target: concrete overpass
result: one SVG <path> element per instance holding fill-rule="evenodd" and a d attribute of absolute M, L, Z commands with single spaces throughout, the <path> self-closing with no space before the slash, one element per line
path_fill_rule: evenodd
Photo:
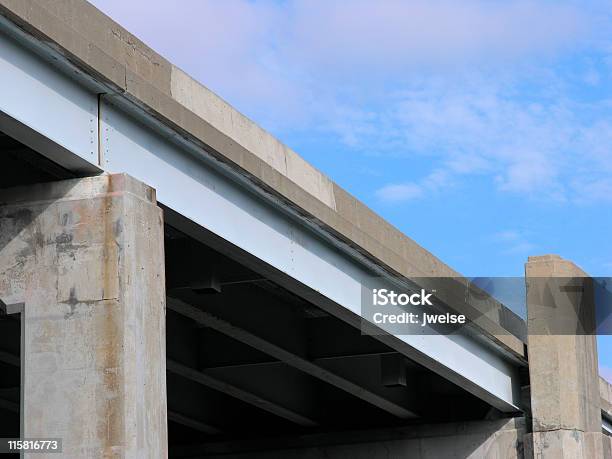
<path fill-rule="evenodd" d="M 382 219 L 292 151 L 84 1 L 53 2 L 0 0 L 0 298 L 4 304 L 0 340 L 0 406 L 7 414 L 0 422 L 5 437 L 62 437 L 65 457 L 176 457 L 317 455 L 375 457 L 391 450 L 396 457 L 523 457 L 524 434 L 529 433 L 534 370 L 529 377 L 524 322 L 491 298 L 483 305 L 460 300 L 451 306 L 477 322 L 458 334 L 361 334 L 361 294 L 375 276 L 382 285 L 413 287 L 424 279 L 461 276 Z M 610 442 L 599 433 L 607 418 L 605 384 L 600 395 L 596 374 L 575 388 L 586 414 L 572 424 L 559 423 L 559 431 L 578 432 L 580 446 L 603 455 Z M 592 357 L 597 351 L 590 336 L 574 352 Z M 381 373 L 401 373 L 400 382 L 386 382 Z"/>

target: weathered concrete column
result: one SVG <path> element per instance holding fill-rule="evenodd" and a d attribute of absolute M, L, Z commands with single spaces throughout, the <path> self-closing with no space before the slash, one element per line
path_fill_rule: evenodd
<path fill-rule="evenodd" d="M 593 289 L 588 275 L 571 262 L 554 255 L 530 257 L 526 265 L 528 330 L 528 346 L 533 433 L 525 441 L 527 457 L 588 459 L 603 458 L 597 350 L 596 336 L 584 332 L 593 331 L 594 311 Z"/>
<path fill-rule="evenodd" d="M 24 302 L 22 342 L 22 437 L 59 437 L 63 439 L 64 457 L 79 458 L 119 457 L 132 458 L 158 458 L 167 456 L 165 352 L 165 294 L 162 211 L 157 207 L 154 190 L 126 175 L 105 175 L 0 191 L 0 297 L 6 304 Z M 33 458 L 47 457 L 36 453 Z"/>

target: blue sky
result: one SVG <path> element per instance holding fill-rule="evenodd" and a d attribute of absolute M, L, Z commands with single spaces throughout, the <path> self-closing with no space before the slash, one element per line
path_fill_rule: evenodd
<path fill-rule="evenodd" d="M 468 276 L 520 276 L 527 256 L 554 252 L 577 263 L 592 275 L 612 276 L 612 3 L 608 1 L 549 1 L 357 0 L 300 0 L 286 1 L 206 0 L 156 1 L 94 0 L 94 4 L 159 52 L 264 127 L 443 261 Z M 602 372 L 612 381 L 612 338 L 600 337 L 599 352 Z"/>

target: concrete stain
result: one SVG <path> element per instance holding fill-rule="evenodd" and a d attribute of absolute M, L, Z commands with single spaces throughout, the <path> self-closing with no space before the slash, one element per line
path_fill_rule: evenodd
<path fill-rule="evenodd" d="M 63 213 L 61 217 L 61 224 L 62 226 L 66 226 L 70 223 L 72 222 L 72 214 L 70 213 Z"/>
<path fill-rule="evenodd" d="M 65 232 L 62 232 L 60 235 L 56 236 L 55 241 L 56 244 L 68 244 L 72 242 L 73 238 L 73 234 Z"/>
<path fill-rule="evenodd" d="M 113 232 L 115 238 L 119 238 L 121 235 L 123 231 L 123 222 L 121 218 L 117 219 L 114 225 Z"/>
<path fill-rule="evenodd" d="M 60 304 L 66 304 L 70 306 L 70 311 L 64 315 L 64 319 L 68 320 L 74 316 L 76 312 L 77 308 L 79 304 L 91 305 L 99 302 L 101 300 L 78 300 L 76 292 L 76 287 L 71 287 L 70 289 L 69 298 Z"/>
<path fill-rule="evenodd" d="M 104 323 L 104 334 L 107 338 L 108 346 L 98 347 L 98 358 L 106 370 L 103 375 L 103 383 L 106 393 L 115 395 L 105 401 L 105 415 L 101 418 L 107 421 L 99 425 L 99 433 L 104 449 L 107 453 L 111 451 L 115 445 L 125 445 L 124 430 L 125 425 L 123 399 L 121 395 L 123 374 L 120 370 L 120 356 L 123 339 L 123 330 L 121 326 L 123 320 L 121 303 L 119 309 L 108 316 Z M 118 256 L 108 250 L 117 250 L 117 246 L 121 244 L 120 240 L 123 234 L 123 227 L 120 217 L 113 223 L 114 197 L 110 195 L 116 191 L 115 187 L 121 189 L 122 177 L 118 176 L 115 184 L 115 176 L 111 175 L 108 178 L 108 188 L 100 207 L 104 233 L 103 276 L 103 291 L 107 292 L 111 291 L 114 280 L 118 274 L 119 265 L 110 260 L 118 260 Z M 115 317 L 118 313 L 119 317 Z"/>

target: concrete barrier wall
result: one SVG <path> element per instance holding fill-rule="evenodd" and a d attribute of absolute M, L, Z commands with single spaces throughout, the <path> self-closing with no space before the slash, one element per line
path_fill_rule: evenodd
<path fill-rule="evenodd" d="M 278 441 L 275 449 L 262 449 L 260 444 L 257 452 L 255 446 L 225 444 L 213 445 L 205 451 L 187 453 L 181 457 L 198 457 L 232 459 L 262 459 L 266 458 L 303 459 L 327 458 L 332 459 L 374 459 L 403 458 L 426 459 L 455 458 L 486 459 L 513 459 L 523 458 L 524 418 L 519 418 L 459 423 L 448 423 L 436 425 L 426 425 L 375 432 L 356 432 L 301 439 L 298 441 L 311 444 L 279 446 L 283 443 Z M 239 449 L 243 451 L 231 451 Z"/>

